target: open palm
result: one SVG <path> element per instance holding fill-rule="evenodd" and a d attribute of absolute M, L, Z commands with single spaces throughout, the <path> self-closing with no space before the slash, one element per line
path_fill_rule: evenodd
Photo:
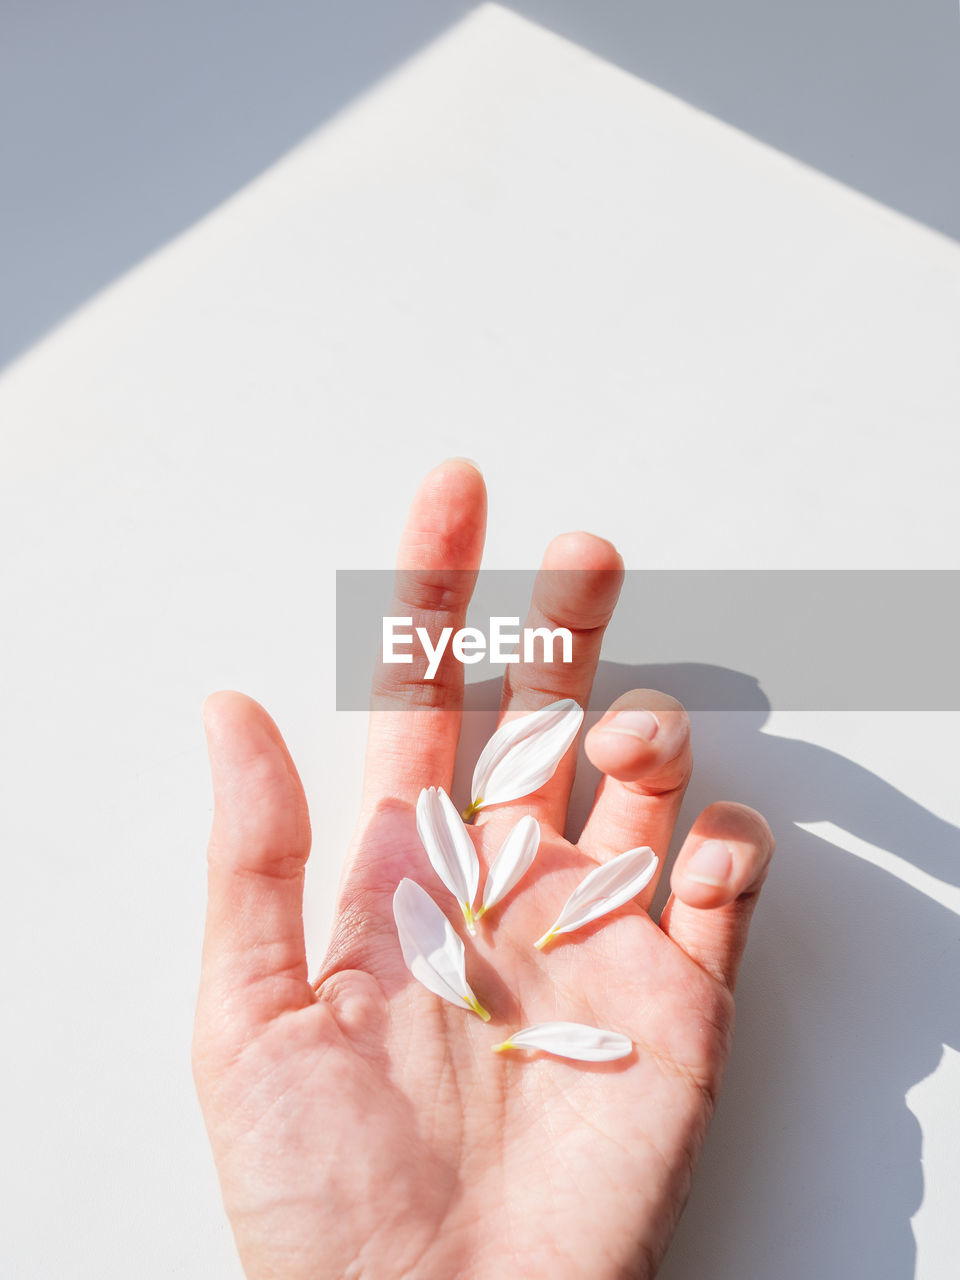
<path fill-rule="evenodd" d="M 578 845 L 561 838 L 576 754 L 571 750 L 550 782 L 530 797 L 480 813 L 473 833 L 483 875 L 510 827 L 525 812 L 538 817 L 544 838 L 532 869 L 467 942 L 467 979 L 493 1017 L 490 1024 L 439 999 L 415 982 L 403 964 L 390 903 L 403 875 L 422 883 L 460 929 L 457 904 L 436 878 L 417 836 L 414 808 L 421 786 L 450 786 L 459 727 L 462 671 L 451 663 L 426 687 L 416 667 L 384 668 L 377 674 L 362 814 L 344 873 L 332 943 L 317 982 L 308 981 L 302 929 L 302 884 L 311 831 L 301 786 L 276 727 L 259 705 L 236 693 L 217 694 L 205 706 L 217 811 L 210 845 L 210 899 L 194 1048 L 195 1075 L 240 1256 L 249 1277 L 452 1280 L 456 1277 L 646 1277 L 654 1273 L 683 1205 L 726 1062 L 733 1019 L 732 985 L 773 843 L 763 818 L 743 805 L 714 804 L 697 819 L 673 867 L 671 898 L 658 925 L 647 912 L 654 884 L 635 902 L 538 952 L 532 945 L 588 870 L 624 849 L 646 843 L 664 856 L 690 770 L 688 719 L 673 698 L 647 689 L 622 696 L 588 735 L 587 752 L 605 776 Z M 530 611 L 533 625 L 569 626 L 575 638 L 570 666 L 517 666 L 504 691 L 505 716 L 567 696 L 586 704 L 604 628 L 619 592 L 620 560 L 608 542 L 572 534 L 551 543 Z M 484 491 L 475 469 L 453 462 L 432 472 L 417 495 L 401 547 L 397 613 L 437 626 L 461 626 L 484 532 Z M 623 1032 L 636 1043 L 631 1057 L 600 1065 L 490 1049 L 520 1027 L 551 1020 L 576 1021 Z"/>

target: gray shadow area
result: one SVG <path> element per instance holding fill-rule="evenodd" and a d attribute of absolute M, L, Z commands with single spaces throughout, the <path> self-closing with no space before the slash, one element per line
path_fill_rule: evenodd
<path fill-rule="evenodd" d="M 222 203 L 351 100 L 476 7 L 470 0 L 353 0 L 348 6 L 284 0 L 269 5 L 223 0 L 169 0 L 163 5 L 115 0 L 52 0 L 43 6 L 17 0 L 3 6 L 0 37 L 0 368 L 110 282 Z M 514 10 L 787 153 L 954 238 L 960 238 L 960 172 L 956 146 L 960 108 L 960 24 L 953 0 L 924 0 L 907 6 L 888 0 L 811 1 L 804 5 L 738 0 L 720 6 L 701 0 L 511 0 Z"/>
<path fill-rule="evenodd" d="M 19 0 L 4 5 L 0 26 L 0 260 L 0 368 L 91 296 L 237 192 L 347 103 L 473 8 L 469 0 L 352 0 L 348 5 L 284 0 L 268 4 L 227 0 L 166 0 L 162 5 L 138 0 L 56 0 L 40 5 Z"/>
<path fill-rule="evenodd" d="M 691 712 L 696 767 L 680 816 L 670 859 L 698 813 L 713 801 L 730 798 L 763 811 L 779 841 L 775 862 L 756 913 L 737 991 L 737 1031 L 728 1076 L 691 1197 L 660 1273 L 661 1280 L 742 1280 L 743 1276 L 799 1280 L 846 1280 L 851 1275 L 894 1280 L 913 1277 L 917 1251 L 910 1220 L 922 1201 L 921 1131 L 904 1098 L 910 1088 L 937 1068 L 944 1044 L 960 1049 L 960 1018 L 954 978 L 960 925 L 954 913 L 886 872 L 799 828 L 796 823 L 828 820 L 953 885 L 960 883 L 960 832 L 874 774 L 837 753 L 765 731 L 771 705 L 755 679 L 742 673 L 704 664 L 624 665 L 601 662 L 585 723 L 593 723 L 614 698 L 633 687 L 659 688 L 681 699 Z M 469 685 L 455 796 L 467 793 L 471 764 L 490 731 L 500 694 L 499 681 Z M 582 758 L 567 833 L 575 837 L 587 815 L 599 774 Z M 655 911 L 667 897 L 662 884 Z"/>
<path fill-rule="evenodd" d="M 787 154 L 954 239 L 960 239 L 960 16 L 955 0 L 805 0 L 732 0 L 720 5 L 708 0 L 503 0 L 510 7 L 657 86 Z"/>

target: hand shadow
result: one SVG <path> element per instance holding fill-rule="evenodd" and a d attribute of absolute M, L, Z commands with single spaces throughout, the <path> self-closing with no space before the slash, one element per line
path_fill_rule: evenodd
<path fill-rule="evenodd" d="M 690 1200 L 660 1274 L 662 1280 L 741 1280 L 744 1276 L 782 1280 L 844 1280 L 851 1275 L 902 1280 L 915 1274 L 916 1248 L 910 1220 L 922 1201 L 921 1133 L 904 1095 L 937 1067 L 944 1043 L 960 1049 L 955 983 L 941 973 L 956 944 L 957 922 L 952 911 L 901 880 L 796 825 L 824 819 L 954 885 L 960 883 L 960 832 L 874 774 L 831 750 L 764 731 L 771 705 L 752 676 L 705 664 L 624 665 L 600 663 L 586 722 L 593 723 L 616 696 L 632 688 L 657 688 L 680 698 L 692 717 L 695 764 L 670 856 L 701 809 L 718 798 L 742 801 L 766 814 L 779 845 L 757 913 L 737 990 L 737 1031 L 727 1079 Z M 490 731 L 499 696 L 499 680 L 469 685 L 455 795 L 466 794 L 472 762 Z M 582 758 L 567 828 L 575 836 L 588 811 L 599 774 Z M 654 911 L 667 897 L 667 871 Z"/>

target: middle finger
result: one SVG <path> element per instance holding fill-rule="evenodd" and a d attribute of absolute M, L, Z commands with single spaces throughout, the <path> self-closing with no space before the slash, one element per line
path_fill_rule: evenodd
<path fill-rule="evenodd" d="M 545 661 L 544 646 L 537 645 L 535 660 L 510 666 L 505 677 L 499 723 L 529 713 L 561 699 L 571 698 L 586 708 L 598 662 L 603 635 L 615 607 L 623 581 L 623 561 L 611 542 L 579 531 L 558 536 L 548 547 L 534 585 L 530 609 L 525 622 L 526 628 L 569 629 L 572 637 L 570 662 Z M 571 746 L 551 779 L 533 795 L 516 802 L 540 820 L 562 831 L 576 764 L 576 745 Z M 499 806 L 480 811 L 478 826 L 494 818 Z"/>

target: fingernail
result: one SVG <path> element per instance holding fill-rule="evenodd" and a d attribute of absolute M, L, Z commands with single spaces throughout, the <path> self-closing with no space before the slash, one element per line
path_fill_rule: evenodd
<path fill-rule="evenodd" d="M 457 456 L 456 455 L 445 459 L 445 462 L 459 462 L 464 463 L 470 466 L 478 472 L 482 474 L 482 470 L 479 464 L 474 460 L 465 456 Z"/>
<path fill-rule="evenodd" d="M 643 709 L 628 709 L 616 713 L 610 722 L 603 725 L 601 731 L 628 735 L 644 741 L 652 741 L 660 728 L 660 723 L 657 717 L 650 711 Z"/>
<path fill-rule="evenodd" d="M 687 864 L 684 873 L 687 878 L 702 884 L 712 886 L 725 886 L 732 872 L 733 859 L 729 846 L 721 840 L 712 839 L 706 841 L 695 850 Z"/>

